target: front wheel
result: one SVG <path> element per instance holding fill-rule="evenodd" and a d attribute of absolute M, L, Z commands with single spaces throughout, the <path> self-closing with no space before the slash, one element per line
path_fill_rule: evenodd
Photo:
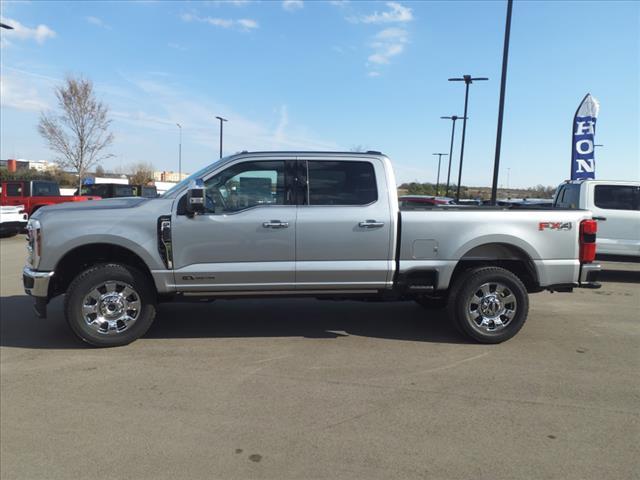
<path fill-rule="evenodd" d="M 149 279 L 137 269 L 119 264 L 104 264 L 91 267 L 77 276 L 70 285 L 66 293 L 65 304 L 65 316 L 72 331 L 82 340 L 94 346 L 107 347 L 126 345 L 144 335 L 152 323 L 155 316 L 155 294 Z"/>
<path fill-rule="evenodd" d="M 527 318 L 529 305 L 527 292 L 525 287 L 518 277 L 508 270 L 497 267 L 482 267 L 467 271 L 458 278 L 451 292 L 447 308 L 451 319 L 460 331 L 473 339 L 482 343 L 500 343 L 513 337 L 523 326 Z"/>

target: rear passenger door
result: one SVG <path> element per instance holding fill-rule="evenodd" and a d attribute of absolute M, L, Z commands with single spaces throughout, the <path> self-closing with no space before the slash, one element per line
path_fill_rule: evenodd
<path fill-rule="evenodd" d="M 379 159 L 347 159 L 342 160 L 304 159 L 299 160 L 299 173 L 302 180 L 302 194 L 299 202 L 296 230 L 296 289 L 330 289 L 335 288 L 372 289 L 383 288 L 387 285 L 390 268 L 391 248 L 394 223 L 392 219 L 387 189 L 396 187 L 387 185 L 383 162 Z"/>

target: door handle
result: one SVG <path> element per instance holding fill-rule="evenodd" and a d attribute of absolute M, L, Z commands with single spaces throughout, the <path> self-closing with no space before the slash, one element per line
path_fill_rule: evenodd
<path fill-rule="evenodd" d="M 270 228 L 277 229 L 288 228 L 289 224 L 288 222 L 283 222 L 279 220 L 269 220 L 271 221 L 263 222 L 262 226 L 265 228 Z"/>
<path fill-rule="evenodd" d="M 367 229 L 379 228 L 384 226 L 384 222 L 378 222 L 374 220 L 366 220 L 358 223 L 359 227 Z"/>

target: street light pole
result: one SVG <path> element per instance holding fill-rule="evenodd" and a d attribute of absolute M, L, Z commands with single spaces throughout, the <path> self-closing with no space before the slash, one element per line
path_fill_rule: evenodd
<path fill-rule="evenodd" d="M 439 118 L 444 119 L 448 119 L 452 120 L 452 127 L 450 147 L 449 160 L 445 196 L 448 196 L 449 190 L 451 169 L 452 157 L 454 140 L 455 132 L 455 124 L 457 120 L 463 118 L 458 116 L 455 115 L 451 116 L 444 116 Z M 466 119 L 466 115 L 464 118 Z"/>
<path fill-rule="evenodd" d="M 468 105 L 469 85 L 475 81 L 485 81 L 489 79 L 486 77 L 478 77 L 474 78 L 470 75 L 463 75 L 463 78 L 451 78 L 447 80 L 452 81 L 465 81 L 465 99 L 464 106 L 463 127 L 460 158 L 459 167 L 457 191 L 456 196 L 456 200 L 460 200 L 460 190 L 461 178 L 463 163 L 466 129 Z"/>
<path fill-rule="evenodd" d="M 220 146 L 219 157 L 222 158 L 223 146 L 223 122 L 227 121 L 228 120 L 220 116 L 218 116 L 214 117 L 220 121 Z"/>
<path fill-rule="evenodd" d="M 503 120 L 505 96 L 507 73 L 508 57 L 511 23 L 513 0 L 507 0 L 507 10 L 504 41 L 502 69 L 500 93 L 498 121 L 494 165 L 493 180 L 491 196 L 491 204 L 496 205 L 498 175 L 499 177 L 499 168 L 501 148 L 501 144 Z"/>
<path fill-rule="evenodd" d="M 181 154 L 182 134 L 182 128 L 181 124 L 177 123 L 176 124 L 179 129 L 179 149 L 178 154 L 179 152 L 179 159 L 178 157 L 179 163 L 179 178 L 178 182 L 182 180 L 181 173 Z"/>
<path fill-rule="evenodd" d="M 438 155 L 438 166 L 437 175 L 436 192 L 436 196 L 439 196 L 439 183 L 441 164 L 441 160 L 442 156 L 447 156 L 447 154 L 445 153 L 434 153 L 431 155 Z"/>

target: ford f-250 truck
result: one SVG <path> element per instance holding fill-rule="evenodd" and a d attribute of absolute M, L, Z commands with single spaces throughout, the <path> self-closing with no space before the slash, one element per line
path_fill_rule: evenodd
<path fill-rule="evenodd" d="M 424 210 L 399 211 L 394 173 L 388 158 L 378 152 L 358 153 L 290 152 L 242 152 L 207 166 L 156 199 L 130 198 L 68 204 L 42 208 L 29 222 L 29 261 L 23 272 L 24 290 L 35 297 L 37 313 L 45 317 L 48 300 L 65 293 L 65 316 L 72 331 L 83 340 L 95 346 L 124 345 L 144 335 L 152 323 L 158 302 L 196 297 L 215 298 L 243 298 L 255 296 L 303 296 L 373 300 L 415 300 L 424 305 L 442 302 L 459 331 L 480 342 L 497 343 L 509 339 L 521 329 L 528 315 L 528 293 L 545 290 L 570 291 L 575 287 L 597 288 L 596 276 L 601 266 L 594 264 L 596 223 L 587 210 L 515 210 L 481 207 L 428 207 Z"/>

